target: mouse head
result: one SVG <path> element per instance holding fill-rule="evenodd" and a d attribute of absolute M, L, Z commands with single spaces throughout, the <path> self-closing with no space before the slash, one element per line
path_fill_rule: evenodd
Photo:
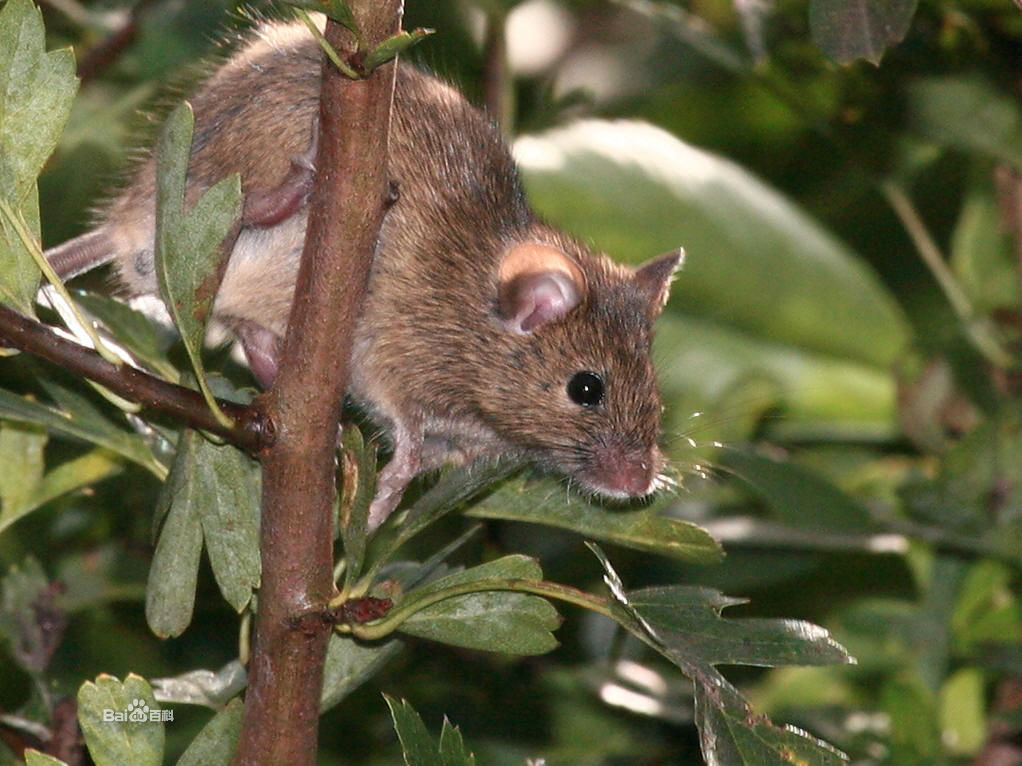
<path fill-rule="evenodd" d="M 498 395 L 487 414 L 494 427 L 513 443 L 523 446 L 536 462 L 566 475 L 585 490 L 615 498 L 642 497 L 655 490 L 663 459 L 658 447 L 661 407 L 650 355 L 653 322 L 667 300 L 670 281 L 682 258 L 681 250 L 665 254 L 633 270 L 618 266 L 603 256 L 594 256 L 577 247 L 524 242 L 507 250 L 499 268 L 497 320 L 502 326 L 500 369 L 493 370 Z"/>

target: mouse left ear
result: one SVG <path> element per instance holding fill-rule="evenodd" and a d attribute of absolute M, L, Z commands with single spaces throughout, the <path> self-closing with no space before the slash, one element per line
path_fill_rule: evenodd
<path fill-rule="evenodd" d="M 683 247 L 653 258 L 637 268 L 634 275 L 634 281 L 648 301 L 648 305 L 652 316 L 658 315 L 668 300 L 671 282 L 674 276 L 683 264 L 685 255 Z"/>
<path fill-rule="evenodd" d="M 548 245 L 532 243 L 514 245 L 505 255 L 499 270 L 498 303 L 500 314 L 507 328 L 520 334 L 528 334 L 551 322 L 562 318 L 580 303 L 585 290 L 585 277 L 573 259 L 559 249 Z"/>

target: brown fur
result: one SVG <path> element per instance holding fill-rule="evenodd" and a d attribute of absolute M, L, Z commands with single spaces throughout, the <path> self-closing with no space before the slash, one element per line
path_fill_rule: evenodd
<path fill-rule="evenodd" d="M 382 479 L 375 524 L 393 507 L 410 475 L 448 460 L 511 451 L 573 478 L 589 490 L 619 495 L 642 494 L 651 488 L 662 461 L 657 446 L 661 408 L 649 355 L 653 319 L 659 311 L 677 254 L 634 273 L 537 220 L 525 202 L 516 167 L 497 129 L 453 88 L 407 65 L 398 66 L 389 167 L 400 193 L 384 222 L 364 314 L 357 328 L 351 392 L 394 436 L 395 456 Z M 196 125 L 188 192 L 191 199 L 228 174 L 240 172 L 245 193 L 273 190 L 289 172 L 292 158 L 309 150 L 317 114 L 321 52 L 302 27 L 278 24 L 264 27 L 260 37 L 229 59 L 193 97 Z M 304 208 L 276 226 L 244 230 L 223 281 L 215 312 L 218 318 L 239 328 L 259 326 L 279 336 L 284 332 L 305 226 Z M 524 242 L 557 247 L 578 266 L 581 302 L 562 317 L 526 334 L 510 331 L 498 303 L 500 262 L 509 249 Z M 132 294 L 156 293 L 152 262 L 154 162 L 141 164 L 133 181 L 108 209 L 104 225 L 119 275 Z M 605 398 L 598 406 L 584 407 L 568 398 L 566 383 L 579 371 L 594 371 L 605 381 Z"/>

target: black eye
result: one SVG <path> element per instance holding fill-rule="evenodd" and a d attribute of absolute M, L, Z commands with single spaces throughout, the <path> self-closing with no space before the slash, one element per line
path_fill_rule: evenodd
<path fill-rule="evenodd" d="M 567 392 L 572 401 L 582 406 L 588 407 L 600 404 L 604 396 L 604 385 L 600 376 L 592 372 L 584 371 L 575 374 L 569 381 L 567 385 Z"/>

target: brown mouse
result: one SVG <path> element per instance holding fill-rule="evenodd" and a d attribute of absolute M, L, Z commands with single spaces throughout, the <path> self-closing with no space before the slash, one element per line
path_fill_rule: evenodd
<path fill-rule="evenodd" d="M 682 257 L 677 250 L 633 270 L 619 265 L 537 219 L 525 201 L 518 171 L 497 127 L 453 88 L 407 64 L 398 65 L 388 170 L 400 193 L 384 220 L 363 314 L 356 328 L 349 393 L 389 435 L 394 454 L 381 473 L 371 511 L 371 527 L 376 528 L 397 505 L 408 482 L 419 472 L 485 455 L 511 453 L 562 475 L 583 491 L 616 498 L 642 497 L 659 487 L 664 460 L 658 446 L 661 406 L 650 356 L 652 326 L 667 298 L 670 280 Z M 285 331 L 306 224 L 305 196 L 312 179 L 322 53 L 302 25 L 276 23 L 263 26 L 251 41 L 219 67 L 191 98 L 196 120 L 188 184 L 189 204 L 219 179 L 239 171 L 246 199 L 242 228 L 216 300 L 213 316 L 238 334 L 256 377 L 268 387 L 276 373 L 277 343 Z M 63 277 L 69 277 L 110 260 L 128 295 L 157 294 L 153 256 L 155 163 L 151 157 L 140 164 L 123 192 L 107 207 L 97 228 L 46 253 Z"/>

